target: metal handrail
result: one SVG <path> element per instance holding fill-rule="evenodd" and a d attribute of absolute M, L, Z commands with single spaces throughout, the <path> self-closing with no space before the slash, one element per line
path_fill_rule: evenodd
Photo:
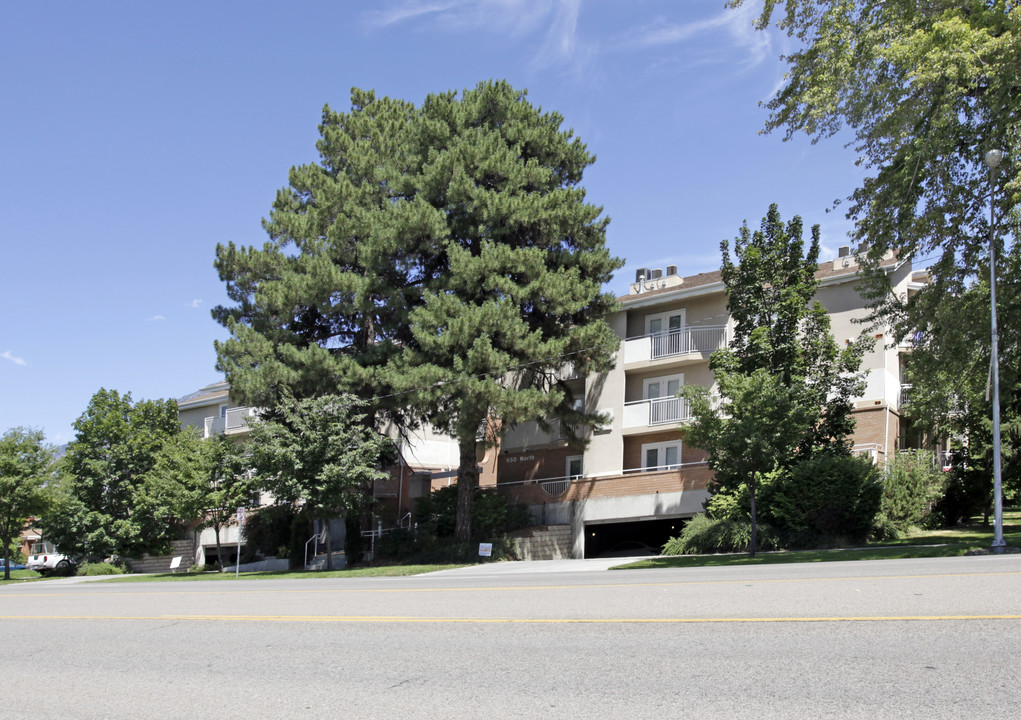
<path fill-rule="evenodd" d="M 304 568 L 308 568 L 308 545 L 313 542 L 315 542 L 313 549 L 313 559 L 318 553 L 318 546 L 319 542 L 325 543 L 326 539 L 326 528 L 325 525 L 320 532 L 313 535 L 305 544 Z"/>
<path fill-rule="evenodd" d="M 585 480 L 601 480 L 619 478 L 621 475 L 662 470 L 683 469 L 698 466 L 703 466 L 708 464 L 706 460 L 676 463 L 667 466 L 663 466 L 652 468 L 633 468 L 616 471 L 581 475 L 540 478 L 515 481 L 501 481 L 496 484 L 497 489 L 513 486 L 535 484 L 549 483 L 566 480 L 570 482 Z"/>

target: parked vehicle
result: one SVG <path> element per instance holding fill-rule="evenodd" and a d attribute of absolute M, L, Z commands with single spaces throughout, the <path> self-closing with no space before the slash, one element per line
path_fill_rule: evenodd
<path fill-rule="evenodd" d="M 33 543 L 26 565 L 28 569 L 33 570 L 44 576 L 52 574 L 59 575 L 71 575 L 74 570 L 74 564 L 69 558 L 59 552 L 53 544 L 45 541 Z"/>
<path fill-rule="evenodd" d="M 27 569 L 25 565 L 13 562 L 9 565 L 11 570 L 20 570 Z M 5 570 L 5 561 L 0 557 L 0 573 L 3 573 Z"/>

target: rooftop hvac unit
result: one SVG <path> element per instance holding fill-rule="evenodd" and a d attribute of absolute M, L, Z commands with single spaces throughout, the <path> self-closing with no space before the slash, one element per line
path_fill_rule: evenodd
<path fill-rule="evenodd" d="M 647 268 L 638 268 L 636 271 L 635 282 L 640 282 L 649 279 L 651 275 L 651 271 Z"/>
<path fill-rule="evenodd" d="M 651 279 L 656 280 L 660 279 L 662 276 L 662 269 L 657 268 L 652 270 Z"/>
<path fill-rule="evenodd" d="M 666 268 L 666 276 L 668 277 L 677 275 L 677 265 L 668 265 Z"/>
<path fill-rule="evenodd" d="M 850 252 L 850 246 L 845 245 L 838 248 L 838 257 L 842 258 L 849 256 Z"/>

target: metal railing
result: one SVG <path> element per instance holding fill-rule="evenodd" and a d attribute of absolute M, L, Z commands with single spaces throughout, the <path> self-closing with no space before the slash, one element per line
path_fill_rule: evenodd
<path fill-rule="evenodd" d="M 227 409 L 225 417 L 225 430 L 228 431 L 244 428 L 248 426 L 248 418 L 257 415 L 257 409 L 252 407 L 238 407 Z"/>
<path fill-rule="evenodd" d="M 309 544 L 314 543 L 312 554 L 313 560 L 318 554 L 318 547 L 320 543 L 326 543 L 326 533 L 327 529 L 325 525 L 324 525 L 321 531 L 312 536 L 305 544 L 304 568 L 307 568 L 309 563 Z"/>
<path fill-rule="evenodd" d="M 565 493 L 568 489 L 572 480 L 583 477 L 577 474 L 576 476 L 566 476 L 562 478 L 539 481 L 539 485 L 544 492 L 551 497 L 557 497 Z"/>
<path fill-rule="evenodd" d="M 248 427 L 250 417 L 258 416 L 258 408 L 245 406 L 241 407 L 228 408 L 222 416 L 215 416 L 205 417 L 203 423 L 203 437 L 207 438 L 212 436 L 241 430 Z"/>
<path fill-rule="evenodd" d="M 652 359 L 697 352 L 702 353 L 709 353 L 726 346 L 726 326 L 697 326 L 663 332 L 651 335 L 652 343 Z"/>
<path fill-rule="evenodd" d="M 627 411 L 625 427 L 630 427 L 643 424 L 650 425 L 655 425 L 682 422 L 690 419 L 689 403 L 684 398 L 676 397 L 662 397 L 633 401 L 625 403 L 625 408 L 636 408 L 632 411 Z M 647 407 L 647 413 L 641 409 L 641 405 Z"/>

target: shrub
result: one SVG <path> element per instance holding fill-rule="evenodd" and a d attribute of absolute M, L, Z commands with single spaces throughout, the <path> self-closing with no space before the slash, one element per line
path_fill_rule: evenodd
<path fill-rule="evenodd" d="M 881 488 L 877 469 L 867 458 L 823 453 L 799 462 L 785 472 L 771 489 L 768 510 L 778 530 L 786 536 L 786 544 L 802 547 L 812 547 L 849 542 L 862 542 L 868 537 L 880 506 Z"/>
<path fill-rule="evenodd" d="M 414 555 L 422 549 L 413 531 L 403 528 L 398 528 L 377 539 L 375 547 L 376 556 L 381 559 L 398 560 L 403 560 Z"/>
<path fill-rule="evenodd" d="M 727 518 L 714 519 L 702 512 L 688 520 L 679 536 L 671 539 L 663 546 L 662 555 L 700 554 L 747 551 L 751 536 L 751 523 Z M 779 546 L 776 534 L 769 525 L 759 523 L 757 530 L 757 546 L 759 550 L 776 550 Z"/>
<path fill-rule="evenodd" d="M 274 555 L 282 545 L 291 546 L 292 540 L 292 530 L 297 512 L 291 504 L 281 504 L 262 508 L 250 513 L 245 523 L 244 530 L 245 556 L 242 561 L 254 560 L 257 553 L 263 556 Z"/>
<path fill-rule="evenodd" d="M 945 483 L 942 496 L 937 500 L 928 519 L 930 523 L 950 527 L 968 523 L 973 516 L 987 512 L 992 500 L 992 489 L 991 470 L 974 465 L 966 452 L 960 452 L 954 458 L 952 472 L 945 474 Z"/>
<path fill-rule="evenodd" d="M 723 488 L 718 486 L 713 489 L 713 493 L 706 505 L 706 514 L 712 519 L 728 519 L 740 522 L 749 522 L 751 516 L 750 505 L 750 497 L 747 485 L 743 483 L 736 488 Z M 756 494 L 757 500 L 757 514 L 759 520 L 768 520 L 772 494 L 783 472 L 783 469 L 776 469 L 760 476 L 757 486 Z"/>
<path fill-rule="evenodd" d="M 933 452 L 919 450 L 915 451 L 900 451 L 887 465 L 883 480 L 880 512 L 885 522 L 901 530 L 925 523 L 936 502 L 943 494 L 946 481 L 944 474 L 936 468 Z"/>
<path fill-rule="evenodd" d="M 509 503 L 507 497 L 491 489 L 476 488 L 472 506 L 472 541 L 494 541 L 499 536 L 531 524 L 531 519 L 526 506 Z M 439 538 L 454 537 L 456 525 L 457 485 L 452 485 L 437 490 L 419 500 L 416 510 L 419 520 L 420 529 Z"/>
<path fill-rule="evenodd" d="M 77 567 L 76 574 L 80 576 L 93 576 L 116 575 L 124 574 L 128 571 L 124 567 L 113 563 L 103 562 L 84 563 Z"/>

